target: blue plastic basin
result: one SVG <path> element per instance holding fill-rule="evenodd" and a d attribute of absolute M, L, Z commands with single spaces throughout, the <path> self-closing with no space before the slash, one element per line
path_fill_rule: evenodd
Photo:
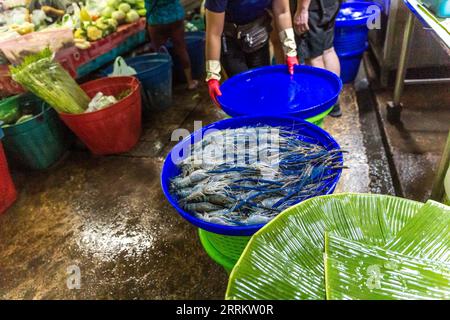
<path fill-rule="evenodd" d="M 258 116 L 256 117 L 245 117 L 233 118 L 222 120 L 206 126 L 187 137 L 177 144 L 173 150 L 182 150 L 187 146 L 199 140 L 207 130 L 216 129 L 221 130 L 231 128 L 237 128 L 249 126 L 261 126 L 265 125 L 276 126 L 282 126 L 291 128 L 299 133 L 298 138 L 304 141 L 318 144 L 330 150 L 340 147 L 336 141 L 325 131 L 319 127 L 303 120 L 297 118 L 291 117 Z M 162 168 L 161 179 L 162 190 L 170 203 L 178 212 L 181 216 L 194 225 L 207 231 L 220 234 L 235 236 L 250 236 L 264 226 L 264 224 L 247 226 L 229 226 L 219 225 L 204 221 L 195 217 L 181 208 L 178 204 L 176 197 L 169 192 L 170 180 L 174 177 L 180 174 L 180 170 L 172 160 L 170 152 L 166 158 Z M 323 194 L 332 194 L 341 175 L 342 169 L 332 169 L 329 173 L 337 173 L 336 177 L 329 179 L 330 187 Z M 180 157 L 182 158 L 188 156 L 187 154 Z M 343 162 L 341 157 L 341 163 Z"/>
<path fill-rule="evenodd" d="M 164 109 L 172 105 L 172 60 L 169 54 L 165 53 L 151 53 L 126 59 L 125 62 L 136 70 L 136 76 L 142 85 L 143 106 L 149 109 Z M 102 72 L 106 77 L 113 72 L 113 67 L 112 65 L 102 71 Z"/>
<path fill-rule="evenodd" d="M 333 106 L 337 100 L 342 87 L 342 83 L 338 76 L 326 70 L 303 65 L 295 67 L 295 74 L 291 77 L 285 65 L 258 68 L 239 74 L 225 81 L 221 86 L 222 96 L 217 98 L 225 113 L 233 117 L 252 115 L 287 115 L 305 119 L 313 117 L 324 112 Z"/>
<path fill-rule="evenodd" d="M 366 2 L 353 1 L 349 2 L 346 2 L 342 4 L 338 15 L 336 19 L 334 45 L 336 52 L 342 54 L 356 51 L 366 47 L 366 45 L 368 38 L 368 32 L 369 30 L 367 24 L 368 20 L 373 18 L 378 15 L 381 9 L 379 5 L 373 2 Z M 378 11 L 373 10 L 375 7 Z"/>
<path fill-rule="evenodd" d="M 363 49 L 352 52 L 344 53 L 345 54 L 338 53 L 338 57 L 340 62 L 341 72 L 341 78 L 343 83 L 349 83 L 355 80 L 358 73 L 359 68 L 366 46 Z"/>

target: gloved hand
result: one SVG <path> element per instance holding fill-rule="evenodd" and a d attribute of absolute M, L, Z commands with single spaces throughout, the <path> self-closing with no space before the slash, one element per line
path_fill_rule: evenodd
<path fill-rule="evenodd" d="M 294 66 L 300 64 L 298 63 L 297 54 L 297 47 L 296 45 L 294 32 L 293 28 L 289 28 L 284 30 L 279 33 L 279 37 L 282 44 L 283 50 L 287 58 L 286 57 L 286 62 L 288 66 L 289 73 L 293 76 L 294 70 Z"/>
<path fill-rule="evenodd" d="M 209 94 L 215 105 L 221 108 L 221 107 L 217 100 L 217 97 L 222 95 L 221 91 L 220 90 L 220 84 L 218 80 L 216 79 L 211 79 L 207 81 L 209 92 Z"/>
<path fill-rule="evenodd" d="M 206 81 L 208 85 L 209 93 L 210 96 L 215 105 L 221 108 L 221 107 L 217 100 L 217 97 L 222 95 L 222 94 L 219 87 L 220 87 L 219 81 L 220 79 L 221 66 L 220 61 L 216 60 L 207 60 L 206 63 Z"/>
<path fill-rule="evenodd" d="M 294 73 L 294 66 L 299 64 L 297 56 L 287 56 L 286 61 L 286 63 L 288 67 L 289 74 L 293 75 Z"/>

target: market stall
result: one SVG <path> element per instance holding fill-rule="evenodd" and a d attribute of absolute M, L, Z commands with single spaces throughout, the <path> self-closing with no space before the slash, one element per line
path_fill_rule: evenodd
<path fill-rule="evenodd" d="M 127 52 L 145 42 L 145 19 L 139 16 L 145 16 L 145 6 L 144 1 L 130 1 L 135 9 L 126 1 L 97 1 L 94 8 L 91 1 L 85 1 L 86 7 L 78 7 L 75 3 L 73 11 L 66 13 L 55 22 L 49 23 L 43 22 L 39 25 L 27 21 L 36 21 L 35 16 L 45 14 L 43 10 L 35 10 L 30 13 L 26 6 L 15 7 L 4 12 L 3 15 L 20 15 L 24 10 L 28 10 L 29 18 L 22 18 L 21 24 L 5 23 L 0 34 L 0 50 L 3 54 L 3 62 L 0 66 L 0 96 L 4 97 L 23 92 L 22 88 L 12 80 L 9 71 L 9 66 L 21 52 L 32 52 L 49 44 L 56 52 L 56 58 L 73 77 L 82 77 L 94 71 L 100 67 L 112 61 L 118 56 Z M 65 30 L 71 30 L 73 34 L 71 38 L 67 36 L 66 42 L 62 44 L 51 42 L 61 39 Z M 12 47 L 17 48 L 11 52 Z"/>

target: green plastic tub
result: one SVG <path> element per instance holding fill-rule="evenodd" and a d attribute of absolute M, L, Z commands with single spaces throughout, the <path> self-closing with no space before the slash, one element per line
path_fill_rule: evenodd
<path fill-rule="evenodd" d="M 307 121 L 316 125 L 322 128 L 323 126 L 323 122 L 325 118 L 332 110 L 334 106 L 324 112 L 313 117 L 305 119 L 305 121 Z M 231 117 L 227 115 L 223 118 L 231 118 Z"/>
<path fill-rule="evenodd" d="M 228 274 L 229 274 L 239 259 L 241 255 L 247 244 L 251 238 L 250 236 L 234 236 L 222 235 L 206 231 L 202 229 L 199 229 L 199 235 L 201 243 L 207 253 L 213 260 L 224 268 Z"/>
<path fill-rule="evenodd" d="M 35 116 L 28 120 L 22 123 L 8 126 L 3 128 L 5 136 L 3 142 L 5 150 L 10 162 L 25 168 L 35 170 L 40 170 L 47 169 L 60 159 L 70 146 L 73 141 L 73 136 L 70 132 L 60 120 L 55 110 L 51 108 L 35 97 L 30 95 L 25 95 L 20 98 L 20 108 L 28 108 L 34 111 Z"/>

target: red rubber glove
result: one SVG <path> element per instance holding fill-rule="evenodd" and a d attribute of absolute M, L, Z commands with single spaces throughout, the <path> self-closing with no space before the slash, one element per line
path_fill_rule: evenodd
<path fill-rule="evenodd" d="M 293 75 L 294 73 L 294 66 L 299 64 L 297 56 L 287 56 L 286 63 L 288 67 L 289 73 L 289 74 Z"/>
<path fill-rule="evenodd" d="M 222 95 L 221 91 L 220 90 L 220 85 L 218 80 L 214 79 L 210 79 L 207 83 L 208 84 L 209 94 L 211 98 L 215 105 L 221 108 L 221 107 L 217 100 L 217 97 Z"/>

